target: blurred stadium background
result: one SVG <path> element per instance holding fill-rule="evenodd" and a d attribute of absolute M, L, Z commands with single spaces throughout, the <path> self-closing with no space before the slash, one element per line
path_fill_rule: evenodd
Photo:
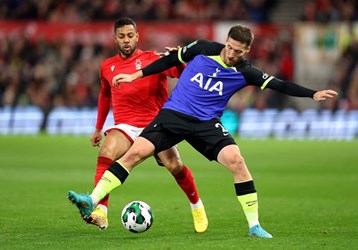
<path fill-rule="evenodd" d="M 91 134 L 94 128 L 99 87 L 98 73 L 101 61 L 117 52 L 112 37 L 114 19 L 123 16 L 133 17 L 137 23 L 140 36 L 140 48 L 162 51 L 165 46 L 183 45 L 198 38 L 205 38 L 224 42 L 230 25 L 240 22 L 246 23 L 254 30 L 255 39 L 249 60 L 268 73 L 287 80 L 293 80 L 311 88 L 333 88 L 341 93 L 337 100 L 319 103 L 306 99 L 286 97 L 274 92 L 248 88 L 233 97 L 223 117 L 223 122 L 233 134 L 243 138 L 254 139 L 272 138 L 285 139 L 354 140 L 358 135 L 358 0 L 315 0 L 295 1 L 273 0 L 118 0 L 2 0 L 0 7 L 0 135 L 15 134 L 57 134 L 76 135 Z M 114 123 L 110 115 L 106 125 Z M 175 82 L 171 81 L 171 88 Z"/>

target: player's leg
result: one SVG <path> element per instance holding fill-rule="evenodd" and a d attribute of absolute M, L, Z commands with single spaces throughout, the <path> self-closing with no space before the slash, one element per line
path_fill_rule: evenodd
<path fill-rule="evenodd" d="M 171 173 L 180 187 L 184 192 L 189 199 L 193 217 L 195 232 L 202 233 L 206 231 L 208 226 L 208 222 L 204 206 L 199 196 L 194 178 L 190 169 L 183 164 L 180 157 L 177 147 L 175 145 L 169 149 L 158 153 L 158 156 L 164 165 Z"/>
<path fill-rule="evenodd" d="M 130 149 L 118 160 L 113 163 L 105 172 L 90 196 L 91 196 L 93 203 L 96 204 L 104 197 L 108 194 L 113 190 L 123 184 L 126 179 L 133 168 L 140 163 L 150 156 L 154 154 L 154 145 L 148 140 L 140 136 L 134 143 Z"/>
<path fill-rule="evenodd" d="M 106 170 L 110 167 L 114 160 L 118 159 L 131 147 L 132 143 L 122 132 L 116 129 L 111 129 L 113 130 L 108 131 L 103 141 L 98 154 L 95 178 L 95 186 L 97 185 Z M 91 214 L 89 218 L 85 219 L 86 222 L 97 226 L 102 230 L 108 228 L 108 205 L 109 195 L 106 195 L 97 205 L 95 209 Z"/>
<path fill-rule="evenodd" d="M 261 228 L 258 219 L 258 210 L 257 195 L 252 177 L 240 152 L 239 148 L 233 138 L 217 118 L 206 122 L 202 122 L 197 124 L 193 133 L 189 136 L 187 140 L 193 147 L 210 160 L 215 160 L 217 161 L 231 171 L 234 177 L 235 190 L 239 201 L 243 209 L 249 225 L 249 234 L 252 236 L 256 236 L 265 238 L 269 238 L 273 237 Z"/>
<path fill-rule="evenodd" d="M 235 189 L 237 197 L 242 207 L 249 225 L 249 235 L 264 238 L 272 238 L 272 236 L 268 233 L 260 226 L 258 212 L 258 201 L 257 194 L 252 177 L 247 167 L 244 159 L 240 152 L 239 147 L 233 143 L 232 145 L 228 145 L 222 148 L 218 154 L 217 161 L 224 166 L 233 173 Z"/>
<path fill-rule="evenodd" d="M 96 172 L 95 177 L 95 187 L 99 181 L 106 170 L 110 167 L 113 162 L 121 157 L 131 147 L 132 143 L 121 131 L 115 129 L 111 129 L 106 135 L 100 148 L 97 160 Z M 106 196 L 98 203 L 108 207 L 108 196 Z"/>
<path fill-rule="evenodd" d="M 68 191 L 68 197 L 71 202 L 76 205 L 80 212 L 83 217 L 88 218 L 97 204 L 101 200 L 112 191 L 123 184 L 132 169 L 138 164 L 143 161 L 150 156 L 154 154 L 154 145 L 148 140 L 140 136 L 134 143 L 130 149 L 118 160 L 113 163 L 105 172 L 100 180 L 90 195 L 78 194 L 73 191 Z"/>

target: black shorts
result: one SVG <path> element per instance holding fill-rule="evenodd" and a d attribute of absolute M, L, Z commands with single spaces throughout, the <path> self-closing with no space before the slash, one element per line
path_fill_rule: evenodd
<path fill-rule="evenodd" d="M 217 156 L 221 149 L 228 145 L 236 144 L 236 143 L 231 135 L 223 126 L 219 119 L 214 119 L 207 121 L 202 121 L 194 117 L 182 113 L 167 109 L 162 109 L 157 116 L 142 132 L 139 136 L 146 138 L 155 145 L 155 153 L 158 153 L 175 145 L 184 140 L 186 141 L 209 160 L 217 160 Z"/>

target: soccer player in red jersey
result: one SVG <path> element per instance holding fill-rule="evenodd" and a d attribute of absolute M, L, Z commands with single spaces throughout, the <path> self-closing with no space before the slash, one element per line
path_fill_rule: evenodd
<path fill-rule="evenodd" d="M 144 128 L 157 114 L 168 97 L 167 77 L 178 78 L 183 68 L 182 66 L 172 68 L 162 73 L 153 75 L 147 78 L 139 79 L 133 84 L 124 84 L 119 88 L 112 87 L 112 78 L 119 73 L 131 74 L 143 68 L 158 59 L 160 55 L 153 51 L 141 51 L 137 46 L 139 35 L 137 31 L 135 22 L 129 18 L 119 18 L 114 25 L 114 40 L 118 48 L 118 54 L 103 61 L 100 70 L 101 89 L 99 95 L 96 128 L 90 139 L 93 146 L 100 146 L 99 154 L 98 154 L 95 178 L 95 184 L 97 184 L 106 170 L 114 161 L 119 159 L 128 150 Z M 187 196 L 190 202 L 196 232 L 200 233 L 206 231 L 208 223 L 204 207 L 199 197 L 195 182 L 190 169 L 183 165 L 176 146 L 159 153 L 156 157 L 159 164 L 163 164 L 171 173 L 174 177 L 178 184 Z M 108 205 L 108 195 L 100 201 L 92 213 L 90 217 L 83 219 L 88 223 L 96 225 L 101 229 L 106 229 L 108 226 L 107 211 Z M 111 106 L 113 111 L 114 121 L 115 125 L 107 129 L 104 133 L 104 141 L 100 144 L 102 137 L 102 130 Z"/>

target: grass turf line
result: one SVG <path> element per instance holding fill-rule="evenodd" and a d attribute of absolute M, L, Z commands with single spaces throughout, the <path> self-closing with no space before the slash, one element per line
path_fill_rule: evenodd
<path fill-rule="evenodd" d="M 80 192 L 92 191 L 98 148 L 92 148 L 87 137 L 55 136 L 0 136 L 0 191 L 2 203 L 0 207 L 1 249 L 73 249 L 77 248 L 118 249 L 295 249 L 354 249 L 358 244 L 357 215 L 358 205 L 356 198 L 358 175 L 358 141 L 346 142 L 314 141 L 245 141 L 237 140 L 249 168 L 254 178 L 260 201 L 260 220 L 263 227 L 275 237 L 271 240 L 253 239 L 247 236 L 248 230 L 244 215 L 235 196 L 231 174 L 217 163 L 208 161 L 184 142 L 178 146 L 183 160 L 192 170 L 209 217 L 209 230 L 203 234 L 194 233 L 189 205 L 187 199 L 167 170 L 157 166 L 152 158 L 148 159 L 134 170 L 123 186 L 112 192 L 110 200 L 109 215 L 110 227 L 104 232 L 82 222 L 74 206 L 67 202 L 66 193 L 70 189 Z M 131 200 L 142 200 L 151 205 L 155 218 L 151 230 L 141 234 L 135 234 L 125 231 L 120 222 L 120 214 L 123 206 Z"/>

